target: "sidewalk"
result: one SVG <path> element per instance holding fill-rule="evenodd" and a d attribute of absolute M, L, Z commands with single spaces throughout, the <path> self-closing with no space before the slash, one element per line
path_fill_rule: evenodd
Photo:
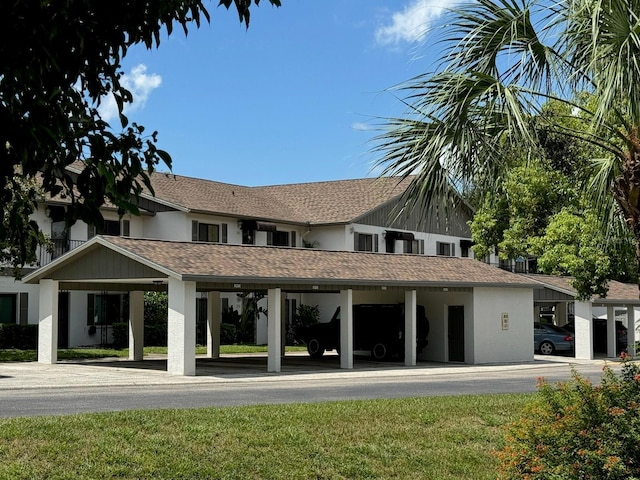
<path fill-rule="evenodd" d="M 534 361 L 514 364 L 473 365 L 421 362 L 415 367 L 406 367 L 399 363 L 382 363 L 366 361 L 356 361 L 354 370 L 344 370 L 339 368 L 337 357 L 314 360 L 305 355 L 287 355 L 283 360 L 281 373 L 266 373 L 266 355 L 224 355 L 219 359 L 197 358 L 196 376 L 174 376 L 166 373 L 166 356 L 148 356 L 140 362 L 111 358 L 97 360 L 60 362 L 54 365 L 40 364 L 36 362 L 14 362 L 0 363 L 0 389 L 29 389 L 81 387 L 204 384 L 254 381 L 261 382 L 318 378 L 319 379 L 354 377 L 377 378 L 403 376 L 426 376 L 446 374 L 457 374 L 466 375 L 483 372 L 545 368 L 569 370 L 572 365 L 596 365 L 615 364 L 616 362 L 603 359 L 589 360 L 579 360 L 569 357 L 544 357 L 536 356 Z"/>

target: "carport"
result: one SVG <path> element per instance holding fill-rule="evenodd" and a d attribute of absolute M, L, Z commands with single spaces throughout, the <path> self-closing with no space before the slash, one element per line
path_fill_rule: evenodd
<path fill-rule="evenodd" d="M 594 359 L 594 323 L 593 307 L 605 307 L 607 312 L 606 327 L 607 337 L 606 356 L 610 358 L 618 357 L 620 353 L 616 347 L 616 328 L 615 307 L 626 309 L 627 333 L 627 352 L 635 352 L 635 310 L 640 304 L 638 285 L 632 284 L 627 284 L 612 280 L 608 282 L 609 289 L 606 297 L 597 296 L 590 299 L 581 301 L 576 299 L 577 292 L 571 285 L 572 277 L 563 277 L 537 274 L 524 275 L 545 288 L 534 290 L 535 310 L 534 318 L 539 318 L 540 307 L 546 305 L 554 305 L 556 313 L 556 323 L 561 327 L 571 320 L 569 315 L 573 314 L 575 330 L 575 358 L 580 359 Z"/>
<path fill-rule="evenodd" d="M 447 329 L 447 297 L 464 292 L 470 299 L 462 317 L 465 343 L 463 361 L 467 363 L 532 360 L 532 341 L 533 281 L 468 258 L 353 252 L 154 240 L 99 236 L 27 276 L 24 282 L 40 284 L 38 362 L 48 364 L 57 362 L 58 292 L 62 290 L 101 290 L 129 292 L 129 347 L 131 360 L 142 360 L 143 322 L 143 292 L 167 289 L 169 298 L 167 372 L 174 375 L 195 375 L 196 294 L 203 291 L 207 297 L 207 357 L 216 358 L 219 354 L 220 292 L 266 291 L 268 302 L 268 372 L 280 372 L 283 349 L 282 297 L 284 292 L 311 293 L 338 293 L 343 314 L 340 328 L 340 368 L 353 369 L 353 320 L 351 316 L 354 292 L 393 292 L 405 302 L 405 366 L 416 366 L 416 308 L 418 295 L 429 294 L 439 299 L 436 308 L 443 320 L 439 333 L 441 340 L 451 334 Z M 447 361 L 447 345 L 442 348 L 442 360 Z"/>

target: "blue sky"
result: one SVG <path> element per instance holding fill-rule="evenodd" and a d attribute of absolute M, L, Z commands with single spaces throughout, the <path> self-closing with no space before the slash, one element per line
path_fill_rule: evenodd
<path fill-rule="evenodd" d="M 405 110 L 402 103 L 385 90 L 416 75 L 433 70 L 434 46 L 429 44 L 428 29 L 442 11 L 444 0 L 282 0 L 282 8 L 275 8 L 263 0 L 259 8 L 253 7 L 249 30 L 239 23 L 235 11 L 216 7 L 217 1 L 207 3 L 213 20 L 185 36 L 177 29 L 169 38 L 163 36 L 159 49 L 150 51 L 140 48 L 130 50 L 122 65 L 136 101 L 126 113 L 129 119 L 159 132 L 159 147 L 173 155 L 173 173 L 250 186 L 356 178 L 372 176 L 370 149 L 377 117 L 401 116 Z M 107 101 L 102 108 L 103 116 L 111 117 Z"/>

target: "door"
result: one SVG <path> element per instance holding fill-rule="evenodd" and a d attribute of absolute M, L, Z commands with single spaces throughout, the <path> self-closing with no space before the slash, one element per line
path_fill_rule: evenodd
<path fill-rule="evenodd" d="M 60 292 L 58 296 L 58 348 L 69 348 L 69 292 Z"/>
<path fill-rule="evenodd" d="M 464 310 L 464 306 L 448 306 L 448 344 L 449 362 L 464 362 Z"/>

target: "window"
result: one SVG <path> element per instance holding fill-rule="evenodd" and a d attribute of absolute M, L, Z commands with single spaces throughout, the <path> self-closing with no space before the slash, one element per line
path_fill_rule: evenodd
<path fill-rule="evenodd" d="M 123 236 L 127 237 L 130 236 L 130 220 L 104 220 L 103 226 L 101 234 L 109 236 Z M 99 233 L 96 228 L 96 227 L 92 225 L 88 225 L 88 231 L 87 238 L 89 239 L 93 237 Z"/>
<path fill-rule="evenodd" d="M 365 234 L 356 232 L 354 235 L 354 251 L 374 252 L 378 252 L 378 234 Z"/>
<path fill-rule="evenodd" d="M 275 224 L 267 222 L 255 220 L 242 220 L 241 224 L 242 236 L 242 243 L 245 244 L 251 245 L 255 244 L 255 232 L 258 231 L 269 232 L 273 233 L 276 232 L 276 228 Z"/>
<path fill-rule="evenodd" d="M 267 232 L 267 245 L 280 246 L 290 246 L 295 247 L 296 231 L 289 232 L 283 231 L 275 231 L 273 232 Z"/>
<path fill-rule="evenodd" d="M 424 240 L 403 240 L 403 252 L 410 254 L 424 254 Z"/>
<path fill-rule="evenodd" d="M 473 243 L 471 240 L 461 239 L 460 242 L 461 256 L 464 257 L 469 257 L 470 255 L 470 249 L 473 245 Z"/>
<path fill-rule="evenodd" d="M 455 256 L 455 244 L 451 243 L 440 242 L 436 242 L 436 251 L 437 255 L 442 256 Z"/>
<path fill-rule="evenodd" d="M 194 220 L 192 223 L 192 241 L 208 242 L 223 243 L 227 243 L 227 224 L 216 224 L 202 223 Z"/>
<path fill-rule="evenodd" d="M 124 322 L 128 321 L 128 294 L 105 294 L 88 294 L 87 301 L 87 325 L 111 325 L 114 323 Z"/>

